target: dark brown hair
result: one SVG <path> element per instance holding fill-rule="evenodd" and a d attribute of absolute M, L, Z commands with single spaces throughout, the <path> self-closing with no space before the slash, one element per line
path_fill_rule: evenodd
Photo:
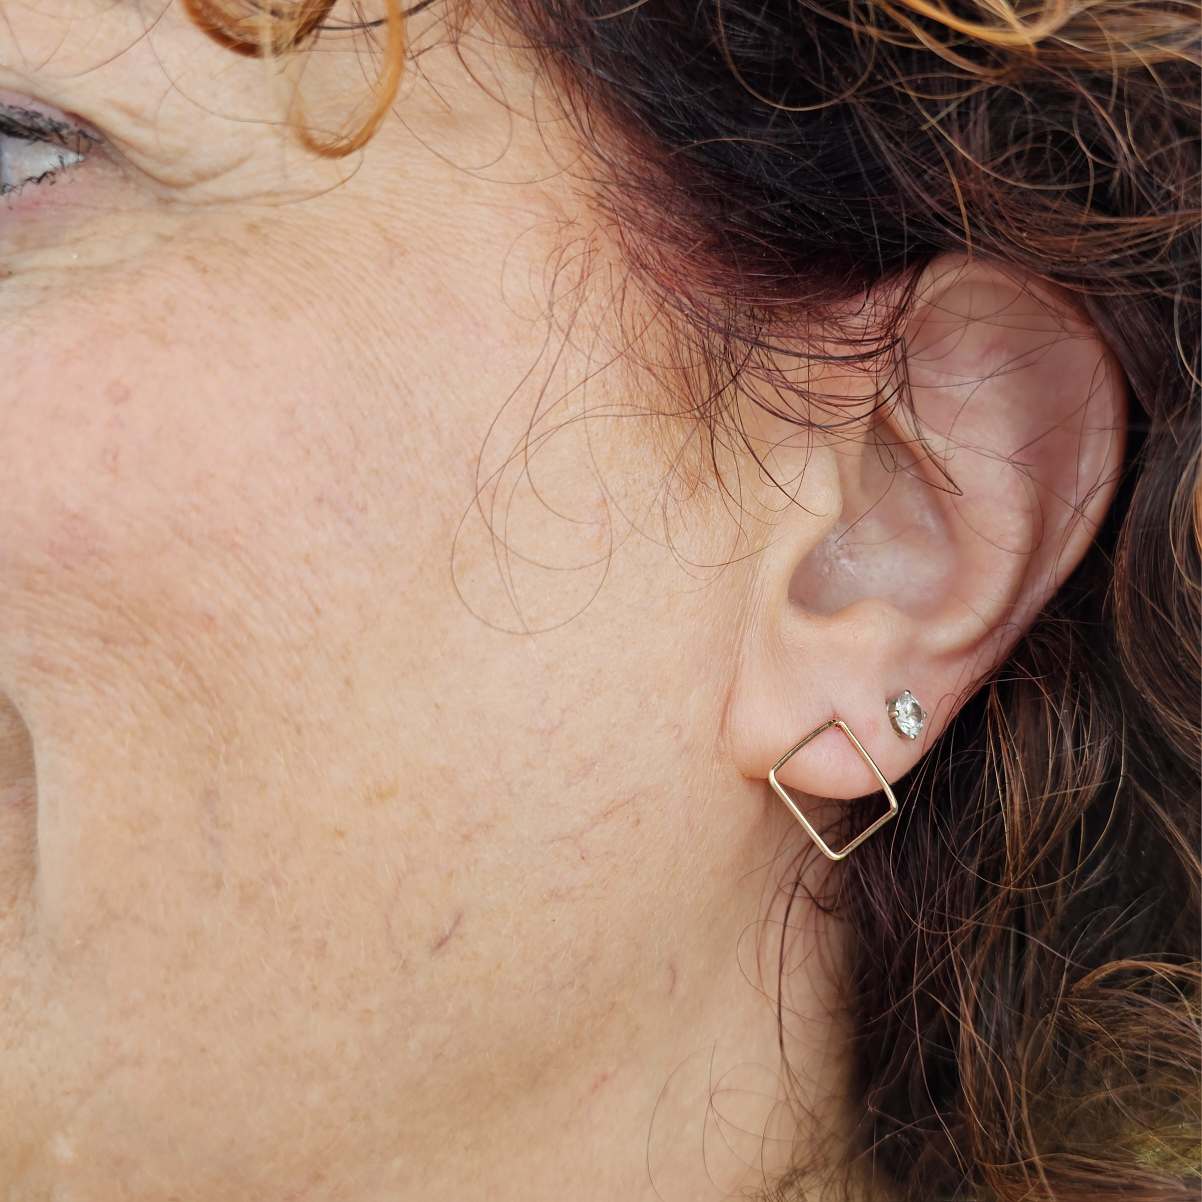
<path fill-rule="evenodd" d="M 1200 1186 L 1200 832 L 1199 153 L 1198 8 L 1175 0 L 1035 0 L 509 0 L 502 17 L 551 71 L 595 167 L 598 196 L 619 223 L 630 264 L 712 369 L 693 379 L 687 405 L 713 430 L 761 383 L 796 388 L 771 367 L 807 320 L 826 322 L 833 304 L 910 280 L 939 252 L 965 252 L 1029 271 L 1071 293 L 1100 331 L 1126 375 L 1131 413 L 1123 483 L 1091 551 L 997 671 L 976 690 L 902 787 L 906 802 L 890 836 L 871 839 L 843 864 L 830 905 L 852 926 L 855 962 L 848 990 L 862 1121 L 854 1154 L 872 1158 L 907 1202 L 1096 1202 L 1198 1198 Z M 189 0 L 198 21 L 247 52 L 283 52 L 320 32 L 330 5 Z M 877 343 L 856 353 L 904 352 L 893 322 L 882 319 Z M 846 839 L 876 814 L 871 801 L 846 808 Z M 812 1165 L 802 1165 L 776 1196 L 798 1198 Z M 373 121 L 390 102 L 386 78 Z M 330 150 L 362 144 L 358 130 Z M 813 404 L 792 417 L 818 422 Z"/>

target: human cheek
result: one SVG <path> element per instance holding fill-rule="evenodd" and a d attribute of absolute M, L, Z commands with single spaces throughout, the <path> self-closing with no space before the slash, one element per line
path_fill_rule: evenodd
<path fill-rule="evenodd" d="M 68 300 L 58 291 L 0 330 L 0 350 L 7 368 L 0 386 L 0 452 L 8 468 L 0 485 L 0 590 L 19 603 L 24 588 L 66 596 L 99 623 L 119 620 L 118 601 L 143 608 L 150 634 L 174 622 L 192 638 L 228 609 L 248 619 L 252 610 L 294 599 L 275 590 L 280 574 L 295 582 L 299 572 L 291 554 L 355 515 L 353 507 L 322 504 L 331 480 L 343 475 L 341 498 L 355 493 L 355 477 L 347 433 L 320 420 L 324 404 L 335 387 L 328 362 L 305 345 L 306 330 L 263 319 L 254 290 L 207 289 L 203 277 L 170 265 L 144 269 L 150 283 L 80 289 Z"/>
<path fill-rule="evenodd" d="M 232 1196 L 246 1165 L 271 1163 L 272 1145 L 296 1145 L 287 1089 L 295 1086 L 294 1046 L 280 1042 L 280 1030 L 293 1030 L 315 1081 L 334 1082 L 363 1070 L 372 1024 L 349 1005 L 351 975 L 362 983 L 387 946 L 386 903 L 393 881 L 370 861 L 372 842 L 337 844 L 330 800 L 312 780 L 325 711 L 309 691 L 343 641 L 335 614 L 357 622 L 353 598 L 344 609 L 330 600 L 345 575 L 320 569 L 324 550 L 365 544 L 361 504 L 322 505 L 332 478 L 354 492 L 350 435 L 314 422 L 332 384 L 320 361 L 276 327 L 222 332 L 196 278 L 175 270 L 159 282 L 47 300 L 21 330 L 0 330 L 7 371 L 0 386 L 0 461 L 13 465 L 0 486 L 0 689 L 13 700 L 38 749 L 36 835 L 25 847 L 37 860 L 36 891 L 22 903 L 20 923 L 0 929 L 0 993 L 9 1040 L 0 1068 L 0 1109 L 0 1180 L 21 1157 L 20 1140 L 43 1140 L 56 1179 L 87 1189 L 139 1184 L 139 1163 L 168 1164 L 181 1153 L 218 1183 L 205 1196 Z M 215 1113 L 189 1114 L 187 1099 L 245 1098 L 267 1133 L 251 1138 Z M 221 292 L 253 313 L 253 293 Z"/>
<path fill-rule="evenodd" d="M 362 546 L 347 524 L 362 519 L 354 506 L 327 507 L 318 500 L 341 473 L 344 493 L 354 489 L 346 436 L 312 424 L 328 382 L 321 365 L 277 328 L 222 333 L 216 323 L 219 304 L 184 273 L 174 271 L 127 288 L 46 303 L 36 317 L 37 338 L 0 331 L 0 350 L 9 366 L 0 393 L 0 457 L 11 466 L 0 484 L 0 685 L 42 737 L 45 752 L 69 737 L 73 754 L 40 764 L 43 790 L 52 771 L 96 772 L 120 737 L 183 768 L 182 749 L 266 723 L 264 697 L 297 691 L 298 647 L 311 640 L 324 614 L 323 641 L 336 653 L 340 634 L 327 617 L 340 609 L 328 599 L 346 577 L 321 562 L 329 548 Z M 59 882 L 81 907 L 95 878 L 90 857 Z M 50 855 L 55 835 L 43 814 L 42 855 Z M 253 295 L 223 295 L 253 314 Z M 56 897 L 43 877 L 44 903 Z M 116 800 L 118 816 L 134 803 Z M 79 821 L 103 821 L 89 810 Z"/>

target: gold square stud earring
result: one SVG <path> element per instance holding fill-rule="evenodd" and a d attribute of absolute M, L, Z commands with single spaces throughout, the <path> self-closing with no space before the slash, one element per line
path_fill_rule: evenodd
<path fill-rule="evenodd" d="M 773 789 L 782 799 L 824 855 L 834 861 L 841 860 L 898 813 L 899 805 L 888 782 L 870 755 L 845 722 L 838 718 L 833 718 L 809 733 L 781 757 L 769 771 L 768 779 Z M 786 788 L 777 778 L 777 772 L 795 755 L 815 739 L 832 727 L 841 730 L 867 765 L 880 785 L 888 802 L 889 809 L 851 840 L 839 851 L 832 850 L 808 820 Z"/>

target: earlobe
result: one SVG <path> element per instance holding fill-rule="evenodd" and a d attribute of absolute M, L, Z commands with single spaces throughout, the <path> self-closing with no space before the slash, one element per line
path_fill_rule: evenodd
<path fill-rule="evenodd" d="M 883 417 L 873 400 L 892 384 L 882 377 L 860 379 L 847 403 L 875 416 L 854 440 L 813 431 L 796 503 L 777 510 L 770 551 L 756 561 L 750 614 L 726 712 L 727 737 L 740 772 L 761 779 L 803 736 L 835 717 L 847 723 L 889 781 L 911 769 L 968 694 L 1001 660 L 1084 555 L 1112 497 L 1121 463 L 1126 406 L 1123 381 L 1098 335 L 1066 298 L 1043 285 L 985 265 L 949 255 L 929 265 L 914 292 L 903 339 L 906 421 Z M 779 769 L 781 784 L 815 797 L 849 799 L 879 790 L 880 783 L 847 741 L 828 731 Z M 889 706 L 907 689 L 928 714 L 916 736 L 895 722 Z M 811 470 L 823 499 L 819 509 L 804 504 Z"/>

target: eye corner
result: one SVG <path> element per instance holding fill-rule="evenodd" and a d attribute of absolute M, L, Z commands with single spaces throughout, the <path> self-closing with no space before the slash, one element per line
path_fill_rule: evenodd
<path fill-rule="evenodd" d="M 52 111 L 29 99 L 0 91 L 0 196 L 9 200 L 26 190 L 56 183 L 86 162 L 103 139 L 91 128 L 64 113 Z"/>

